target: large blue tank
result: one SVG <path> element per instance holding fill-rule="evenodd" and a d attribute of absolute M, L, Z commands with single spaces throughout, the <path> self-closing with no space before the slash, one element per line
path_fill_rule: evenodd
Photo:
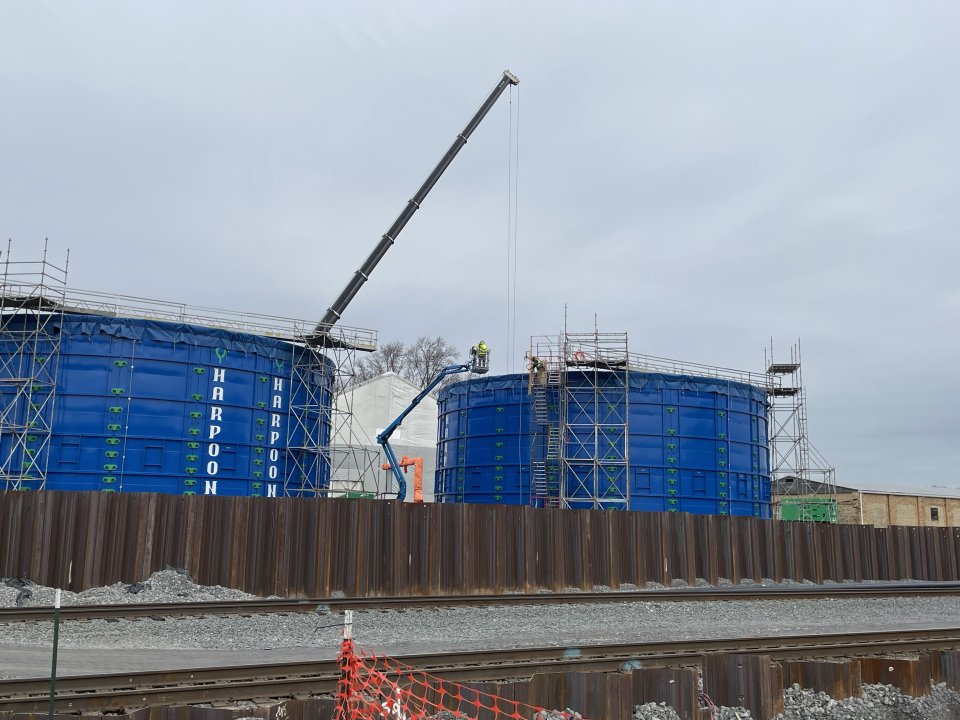
<path fill-rule="evenodd" d="M 617 456 L 629 459 L 623 467 L 611 468 L 611 481 L 632 510 L 771 517 L 771 499 L 766 391 L 758 386 L 716 378 L 631 371 L 626 384 L 622 377 L 600 393 L 606 403 L 627 403 L 629 448 L 615 448 Z M 438 502 L 530 504 L 531 498 L 531 457 L 538 439 L 526 374 L 476 378 L 452 384 L 440 391 L 436 492 Z M 546 401 L 551 409 L 564 408 L 567 415 L 566 457 L 574 458 L 583 451 L 583 440 L 574 436 L 587 425 L 584 413 L 596 412 L 591 403 L 561 402 L 559 389 L 549 388 Z M 582 392 L 597 382 L 592 374 L 569 372 L 567 379 L 568 394 Z M 579 492 L 571 472 L 560 470 L 568 499 Z M 606 420 L 590 421 L 602 435 Z M 611 443 L 618 443 L 615 429 L 608 428 Z M 587 507 L 585 502 L 571 502 L 571 506 Z M 606 417 L 619 415 L 605 411 Z"/>
<path fill-rule="evenodd" d="M 0 393 L 9 415 L 20 415 L 22 423 L 31 414 L 27 405 L 14 397 L 22 383 L 14 378 L 37 373 L 28 363 L 55 363 L 56 391 L 37 383 L 30 401 L 38 414 L 31 423 L 36 432 L 17 433 L 17 418 L 7 416 L 0 449 L 7 471 L 19 469 L 26 478 L 39 477 L 46 470 L 45 489 L 267 496 L 312 494 L 329 482 L 328 466 L 316 463 L 316 446 L 328 445 L 330 432 L 331 372 L 292 373 L 293 364 L 303 362 L 304 348 L 281 340 L 216 328 L 139 319 L 67 314 L 47 316 L 41 323 L 42 332 L 25 332 L 29 323 L 37 324 L 36 316 L 8 319 L 0 339 Z M 39 489 L 40 480 L 21 480 L 21 489 Z M 24 336 L 35 345 L 24 352 Z"/>

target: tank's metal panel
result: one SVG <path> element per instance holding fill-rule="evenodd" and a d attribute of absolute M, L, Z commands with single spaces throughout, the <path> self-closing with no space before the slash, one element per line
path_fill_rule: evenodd
<path fill-rule="evenodd" d="M 714 378 L 631 372 L 629 386 L 629 469 L 616 468 L 612 477 L 604 477 L 602 482 L 629 483 L 630 508 L 637 510 L 771 517 L 771 503 L 766 395 L 764 390 L 747 384 Z M 439 434 L 436 486 L 438 502 L 458 502 L 528 504 L 530 492 L 530 401 L 526 374 L 471 379 L 446 387 L 438 396 Z M 602 418 L 596 424 L 598 409 L 590 396 L 569 405 L 567 421 L 570 428 L 566 441 L 567 457 L 576 458 L 584 453 L 585 441 L 595 423 L 600 443 L 614 443 L 617 456 L 622 455 L 622 437 L 606 436 Z M 601 395 L 601 403 L 623 403 L 623 397 Z M 577 374 L 573 372 L 568 380 L 577 393 Z"/>
<path fill-rule="evenodd" d="M 67 315 L 57 325 L 60 335 L 58 382 L 52 420 L 53 430 L 46 460 L 48 490 L 97 490 L 109 492 L 153 492 L 242 496 L 284 495 L 284 483 L 293 466 L 286 448 L 305 444 L 303 436 L 289 412 L 291 405 L 303 404 L 307 388 L 291 383 L 291 364 L 300 350 L 287 342 L 220 329 L 138 319 Z M 317 445 L 328 443 L 329 420 L 317 422 Z M 321 400 L 329 407 L 331 393 L 325 389 Z M 10 345 L 2 341 L 0 354 Z"/>

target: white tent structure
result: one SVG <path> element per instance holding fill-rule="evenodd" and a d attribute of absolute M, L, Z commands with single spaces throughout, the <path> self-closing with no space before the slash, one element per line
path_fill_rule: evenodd
<path fill-rule="evenodd" d="M 337 412 L 352 412 L 353 442 L 377 450 L 381 457 L 378 468 L 385 460 L 376 438 L 410 403 L 421 390 L 392 371 L 353 386 L 335 400 Z M 407 416 L 391 437 L 391 445 L 399 459 L 404 455 L 413 458 L 423 458 L 423 489 L 425 502 L 432 502 L 434 498 L 434 482 L 438 421 L 436 400 L 429 395 Z M 395 497 L 397 491 L 396 482 L 390 472 L 380 470 L 374 478 L 349 477 L 346 472 L 335 472 L 331 480 L 331 494 L 335 496 L 346 491 L 370 493 L 386 497 Z M 406 501 L 413 501 L 413 467 L 406 474 L 407 484 Z"/>

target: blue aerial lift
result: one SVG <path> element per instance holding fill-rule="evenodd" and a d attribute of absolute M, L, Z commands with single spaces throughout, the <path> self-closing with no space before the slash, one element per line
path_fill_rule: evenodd
<path fill-rule="evenodd" d="M 471 350 L 471 358 L 469 363 L 450 365 L 442 368 L 437 375 L 386 428 L 376 438 L 377 442 L 383 447 L 389 466 L 393 473 L 398 485 L 397 499 L 404 500 L 406 495 L 406 481 L 398 459 L 389 441 L 390 437 L 403 421 L 419 404 L 426 397 L 446 378 L 451 375 L 466 372 L 477 374 L 485 374 L 489 369 L 489 353 L 484 342 L 482 341 Z"/>

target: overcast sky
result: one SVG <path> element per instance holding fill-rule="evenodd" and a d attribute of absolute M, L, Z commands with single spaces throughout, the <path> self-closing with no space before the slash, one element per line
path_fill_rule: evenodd
<path fill-rule="evenodd" d="M 507 302 L 509 126 L 519 111 L 516 368 L 530 335 L 561 332 L 567 305 L 570 330 L 627 331 L 632 351 L 759 371 L 771 336 L 779 352 L 801 338 L 812 441 L 838 467 L 837 482 L 870 486 L 960 486 L 960 5 L 956 1 L 519 3 L 405 2 L 0 2 L 0 230 L 13 239 L 15 260 L 37 257 L 47 236 L 55 259 L 70 249 L 70 286 L 302 318 L 319 318 L 507 67 L 520 76 L 520 89 L 502 97 L 345 314 L 343 323 L 378 330 L 382 340 L 441 335 L 466 348 L 482 335 L 493 347 L 494 371 L 510 368 Z"/>

